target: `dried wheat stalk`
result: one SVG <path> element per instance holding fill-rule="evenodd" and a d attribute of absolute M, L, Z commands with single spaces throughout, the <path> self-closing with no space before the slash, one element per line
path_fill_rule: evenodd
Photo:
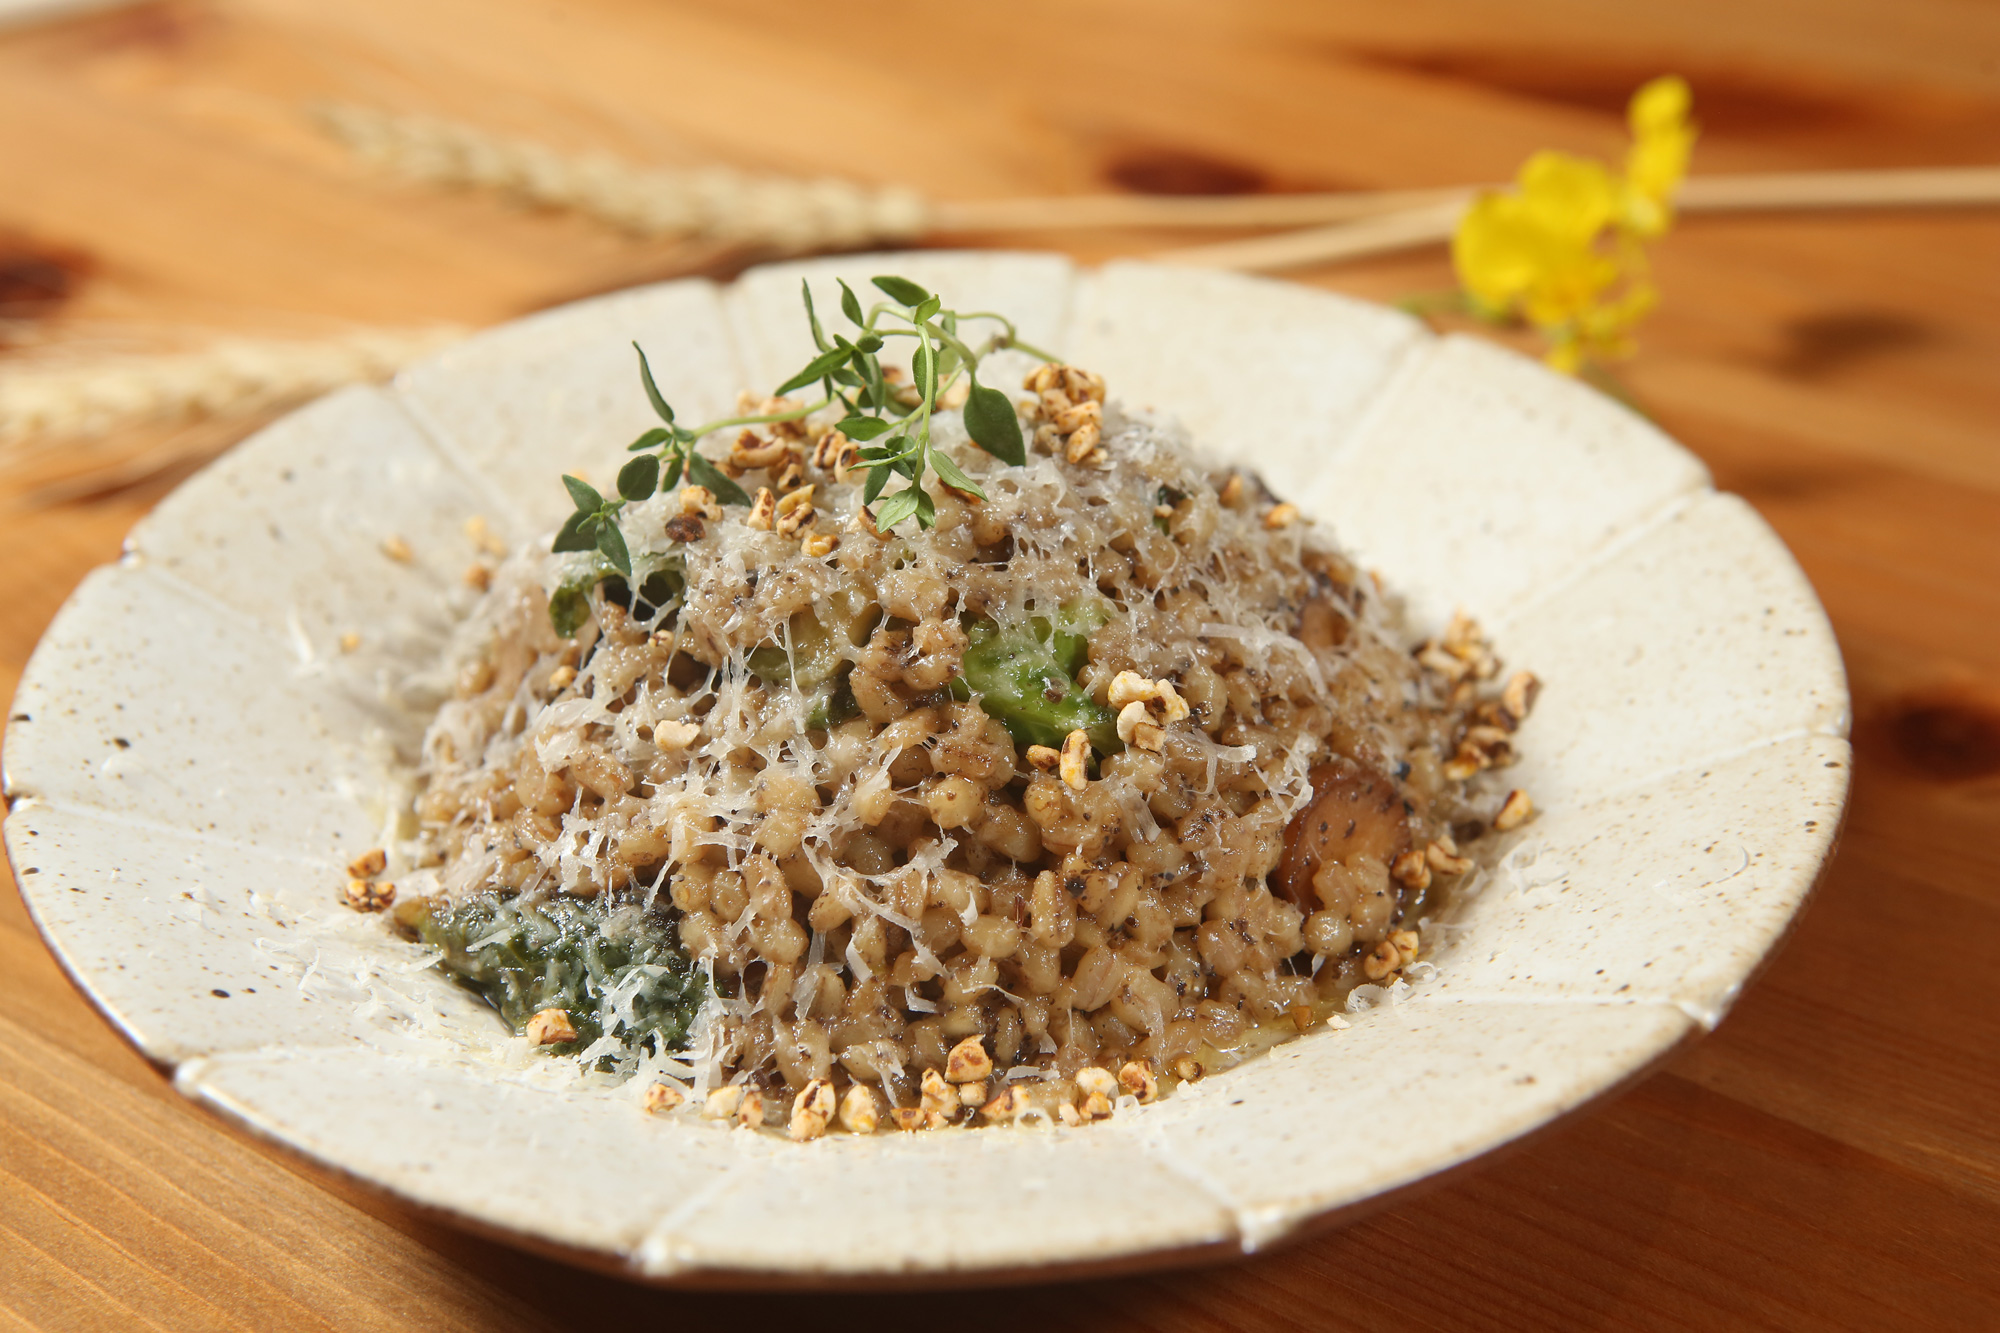
<path fill-rule="evenodd" d="M 17 464 L 37 449 L 139 427 L 258 412 L 301 401 L 350 383 L 385 378 L 404 365 L 466 335 L 466 330 L 449 326 L 417 329 L 364 329 L 320 340 L 225 338 L 194 351 L 85 358 L 64 355 L 59 348 L 9 364 L 0 376 L 0 468 Z"/>
<path fill-rule="evenodd" d="M 367 161 L 403 176 L 433 184 L 500 190 L 540 206 L 573 210 L 641 236 L 676 235 L 773 248 L 790 253 L 914 240 L 932 227 L 930 207 L 921 194 L 897 187 L 872 187 L 838 179 L 805 180 L 753 175 L 718 167 L 681 171 L 641 168 L 602 153 L 571 154 L 434 117 L 392 114 L 343 103 L 315 108 L 320 124 Z"/>

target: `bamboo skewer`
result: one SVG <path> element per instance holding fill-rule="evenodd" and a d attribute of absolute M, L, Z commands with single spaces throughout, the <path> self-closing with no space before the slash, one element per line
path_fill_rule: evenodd
<path fill-rule="evenodd" d="M 1696 177 L 1686 181 L 1675 203 L 1683 214 L 1976 206 L 2000 203 L 2000 166 Z M 1475 191 L 1462 189 L 1446 201 L 1350 221 L 1243 240 L 1159 251 L 1147 256 L 1157 262 L 1243 271 L 1273 271 L 1414 249 L 1448 240 Z"/>

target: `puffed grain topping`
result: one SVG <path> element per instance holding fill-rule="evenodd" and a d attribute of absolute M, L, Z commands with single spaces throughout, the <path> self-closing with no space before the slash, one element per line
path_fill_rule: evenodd
<path fill-rule="evenodd" d="M 645 1091 L 643 1098 L 643 1108 L 650 1113 L 661 1114 L 673 1111 L 683 1105 L 686 1099 L 681 1089 L 667 1082 L 653 1082 Z"/>
<path fill-rule="evenodd" d="M 1454 844 L 1442 839 L 1430 843 L 1425 850 L 1425 856 L 1432 870 L 1440 874 L 1455 876 L 1466 874 L 1473 869 L 1475 863 L 1469 858 L 1458 855 Z"/>
<path fill-rule="evenodd" d="M 1108 1069 L 1097 1066 L 1088 1066 L 1078 1071 L 1073 1079 L 1079 1090 L 1085 1094 L 1096 1093 L 1115 1098 L 1119 1089 L 1118 1078 Z"/>
<path fill-rule="evenodd" d="M 530 1018 L 525 1026 L 525 1035 L 533 1045 L 552 1045 L 575 1041 L 579 1035 L 567 1012 L 560 1008 L 551 1007 L 539 1011 Z"/>
<path fill-rule="evenodd" d="M 1121 1088 L 1135 1097 L 1142 1103 L 1152 1102 L 1157 1095 L 1157 1082 L 1150 1060 L 1139 1059 L 1128 1062 L 1119 1069 L 1118 1080 Z"/>
<path fill-rule="evenodd" d="M 798 1143 L 823 1137 L 836 1112 L 836 1099 L 832 1082 L 824 1078 L 816 1078 L 808 1082 L 794 1098 L 787 1136 Z"/>
<path fill-rule="evenodd" d="M 928 1115 L 935 1114 L 948 1119 L 957 1113 L 959 1101 L 955 1090 L 936 1069 L 926 1069 L 920 1081 L 920 1109 Z"/>
<path fill-rule="evenodd" d="M 858 1134 L 873 1134 L 881 1122 L 876 1096 L 866 1084 L 856 1082 L 841 1099 L 838 1115 L 841 1126 L 850 1132 Z"/>
<path fill-rule="evenodd" d="M 947 1056 L 946 1077 L 952 1083 L 982 1082 L 992 1076 L 994 1067 L 980 1037 L 969 1036 L 954 1046 Z"/>
<path fill-rule="evenodd" d="M 349 880 L 343 892 L 343 901 L 353 910 L 370 913 L 386 910 L 395 902 L 396 888 L 392 883 L 355 878 Z"/>
<path fill-rule="evenodd" d="M 1080 729 L 1069 732 L 1061 751 L 1058 769 L 1062 781 L 1073 790 L 1082 791 L 1088 784 L 1088 761 L 1091 749 L 1088 734 Z"/>
<path fill-rule="evenodd" d="M 680 512 L 683 516 L 711 520 L 720 520 L 723 516 L 723 511 L 711 490 L 705 486 L 690 484 L 681 488 L 678 499 Z"/>
<path fill-rule="evenodd" d="M 1493 819 L 1493 827 L 1500 831 L 1508 831 L 1520 826 L 1534 815 L 1533 801 L 1523 789 L 1513 789 L 1508 792 L 1499 811 Z"/>
<path fill-rule="evenodd" d="M 692 720 L 667 720 L 655 724 L 653 728 L 654 744 L 663 750 L 674 751 L 687 749 L 698 741 L 701 735 L 701 726 Z"/>
<path fill-rule="evenodd" d="M 346 869 L 351 878 L 367 879 L 379 875 L 386 869 L 387 859 L 385 849 L 375 848 L 365 852 L 351 862 Z"/>
<path fill-rule="evenodd" d="M 1399 855 L 1391 865 L 1391 875 L 1401 884 L 1410 890 L 1419 892 L 1429 887 L 1432 879 L 1431 868 L 1424 850 L 1413 849 Z"/>

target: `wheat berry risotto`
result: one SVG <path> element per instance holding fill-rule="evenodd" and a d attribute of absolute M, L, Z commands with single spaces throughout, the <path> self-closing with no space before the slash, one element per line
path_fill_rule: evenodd
<path fill-rule="evenodd" d="M 687 428 L 644 375 L 661 426 L 641 437 L 612 497 L 568 477 L 577 510 L 558 536 L 497 566 L 456 651 L 457 688 L 424 737 L 413 838 L 394 849 L 400 902 L 380 853 L 356 863 L 348 900 L 423 942 L 533 1044 L 579 1061 L 589 1078 L 640 1079 L 645 1106 L 817 1136 L 1004 1122 L 1084 1123 L 1154 1098 L 1337 1016 L 1357 986 L 1393 986 L 1426 952 L 1424 922 L 1475 868 L 1481 837 L 1533 814 L 1499 774 L 1537 686 L 1527 673 L 1508 674 L 1464 617 L 1426 636 L 1404 624 L 1392 594 L 1254 474 L 1203 462 L 1169 421 L 1120 406 L 1116 385 L 1026 348 L 999 317 L 957 313 L 912 283 L 885 277 L 875 306 L 842 289 L 848 332 L 830 335 L 808 308 L 819 355 L 775 397 L 743 400 L 737 419 Z M 881 355 L 894 338 L 909 344 L 900 374 Z"/>

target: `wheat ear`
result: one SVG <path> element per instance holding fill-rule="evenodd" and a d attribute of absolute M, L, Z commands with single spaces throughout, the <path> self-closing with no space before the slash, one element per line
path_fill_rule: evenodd
<path fill-rule="evenodd" d="M 333 338 L 310 340 L 227 338 L 190 352 L 118 355 L 99 359 L 28 361 L 11 367 L 0 381 L 0 462 L 51 441 L 89 438 L 131 428 L 262 411 L 304 400 L 350 383 L 385 378 L 410 362 L 466 335 L 464 328 L 436 327 L 417 329 L 365 329 Z"/>
<path fill-rule="evenodd" d="M 931 228 L 931 207 L 923 196 L 905 188 L 868 186 L 833 178 L 807 180 L 749 174 L 718 167 L 684 170 L 645 169 L 603 153 L 573 154 L 434 117 L 390 113 L 347 104 L 328 104 L 313 108 L 320 125 L 365 160 L 407 177 L 433 184 L 499 190 L 540 206 L 576 211 L 641 236 L 672 235 L 770 247 L 790 253 L 911 241 Z"/>

